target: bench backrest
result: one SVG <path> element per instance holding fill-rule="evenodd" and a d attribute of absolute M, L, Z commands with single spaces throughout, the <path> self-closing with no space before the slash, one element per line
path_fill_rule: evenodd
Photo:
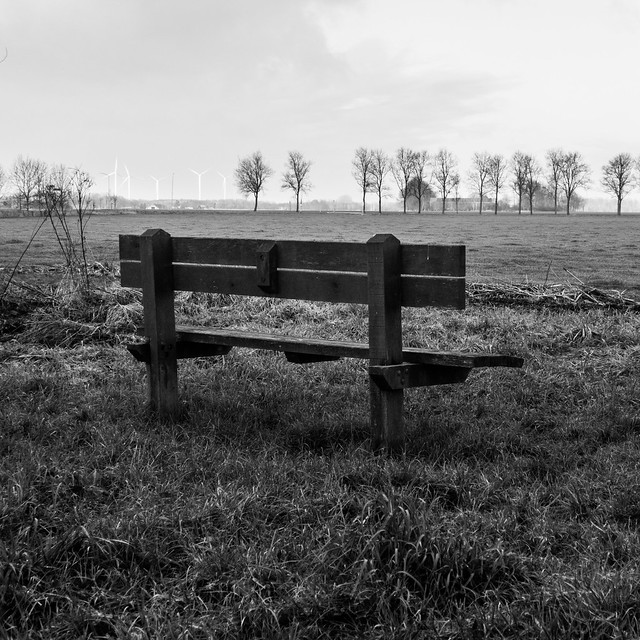
<path fill-rule="evenodd" d="M 417 307 L 433 306 L 463 309 L 465 304 L 465 245 L 436 245 L 402 244 L 392 236 L 374 236 L 368 243 L 308 241 L 173 237 L 161 230 L 150 230 L 141 235 L 120 235 L 121 286 L 142 288 L 146 269 L 171 275 L 173 283 L 164 283 L 168 289 L 319 301 L 368 304 L 369 300 L 370 281 L 382 263 L 386 263 L 384 271 L 399 283 L 401 305 Z"/>

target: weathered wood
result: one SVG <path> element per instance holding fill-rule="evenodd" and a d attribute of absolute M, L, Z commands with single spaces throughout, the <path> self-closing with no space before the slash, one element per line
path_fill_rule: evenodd
<path fill-rule="evenodd" d="M 340 357 L 331 355 L 310 353 L 305 353 L 284 351 L 285 356 L 288 361 L 295 364 L 306 364 L 330 361 L 335 361 L 340 359 Z"/>
<path fill-rule="evenodd" d="M 369 366 L 369 373 L 374 379 L 378 386 L 389 389 L 402 389 L 464 382 L 472 369 L 459 366 L 428 365 L 415 363 L 411 364 L 406 364 L 383 366 Z"/>
<path fill-rule="evenodd" d="M 201 357 L 210 357 L 224 355 L 228 353 L 232 347 L 224 345 L 184 342 L 178 341 L 176 344 L 176 355 L 177 359 L 183 359 Z M 140 362 L 149 363 L 151 358 L 151 354 L 149 342 L 131 344 L 127 345 L 127 350 L 132 354 L 134 358 Z"/>
<path fill-rule="evenodd" d="M 173 264 L 174 287 L 176 291 L 194 291 L 210 293 L 219 293 L 340 303 L 353 303 L 368 304 L 367 277 L 366 273 L 346 272 L 291 270 L 278 269 L 278 291 L 264 291 L 257 283 L 254 255 L 254 264 L 253 268 L 214 265 Z M 463 309 L 465 304 L 465 279 L 460 277 L 414 276 L 402 276 L 398 287 L 404 307 L 437 307 Z M 121 281 L 123 287 L 141 287 L 141 273 L 138 262 L 121 262 Z"/>
<path fill-rule="evenodd" d="M 174 295 L 172 271 L 171 237 L 164 230 L 148 230 L 141 235 L 139 249 L 141 265 L 145 334 L 149 340 L 149 360 L 147 368 L 149 381 L 149 405 L 164 417 L 174 417 L 178 410 L 177 363 L 174 305 Z"/>
<path fill-rule="evenodd" d="M 127 347 L 137 359 L 148 364 L 150 404 L 162 415 L 171 416 L 178 412 L 177 359 L 223 355 L 235 346 L 280 351 L 292 363 L 314 363 L 347 357 L 369 359 L 372 448 L 399 451 L 405 445 L 402 408 L 404 388 L 464 382 L 472 368 L 496 366 L 521 367 L 523 358 L 500 354 L 446 352 L 402 347 L 401 314 L 402 306 L 465 308 L 465 247 L 457 245 L 403 245 L 392 235 L 378 235 L 364 243 L 305 241 L 271 241 L 247 239 L 172 238 L 161 230 L 149 230 L 140 236 L 120 235 L 121 285 L 143 289 L 145 343 Z M 173 293 L 180 290 L 369 305 L 369 344 L 205 327 L 175 326 Z"/>
<path fill-rule="evenodd" d="M 252 331 L 181 325 L 177 325 L 175 330 L 179 346 L 183 343 L 264 349 L 294 354 L 294 353 L 342 358 L 370 359 L 369 345 L 365 343 L 261 333 Z M 490 367 L 504 366 L 509 367 L 521 367 L 524 360 L 520 357 L 502 354 L 494 354 L 467 352 L 435 351 L 414 347 L 403 347 L 402 354 L 403 362 L 467 368 Z"/>
<path fill-rule="evenodd" d="M 277 245 L 273 242 L 267 242 L 258 246 L 256 253 L 257 284 L 260 289 L 265 292 L 274 293 L 278 291 L 277 268 Z"/>
<path fill-rule="evenodd" d="M 173 258 L 175 263 L 255 267 L 255 254 L 260 244 L 274 241 L 278 248 L 278 269 L 291 269 L 352 272 L 367 273 L 368 267 L 366 243 L 340 242 L 274 240 L 174 237 L 173 242 Z M 401 249 L 401 272 L 407 275 L 465 277 L 465 245 L 442 245 L 402 244 Z M 138 262 L 140 235 L 120 235 L 119 240 L 121 262 Z"/>
<path fill-rule="evenodd" d="M 371 365 L 394 365 L 402 363 L 401 300 L 400 275 L 400 243 L 394 236 L 379 234 L 370 239 L 367 244 L 368 254 L 369 357 Z M 400 451 L 404 445 L 403 404 L 403 389 L 390 389 L 379 385 L 374 375 L 370 377 L 370 393 L 372 448 L 377 451 L 385 447 L 391 452 Z"/>

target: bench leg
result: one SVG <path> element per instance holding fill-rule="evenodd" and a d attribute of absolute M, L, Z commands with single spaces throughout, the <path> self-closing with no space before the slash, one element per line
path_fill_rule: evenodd
<path fill-rule="evenodd" d="M 150 405 L 161 417 L 168 418 L 175 417 L 179 408 L 177 388 L 177 354 L 175 326 L 171 236 L 165 232 L 160 230 L 149 230 L 142 234 L 140 241 L 140 251 L 143 287 L 143 298 L 145 333 L 149 340 L 149 361 L 147 367 Z"/>
<path fill-rule="evenodd" d="M 149 400 L 151 409 L 156 411 L 160 417 L 167 418 L 176 417 L 179 408 L 177 374 L 177 362 L 175 354 L 167 353 L 164 347 L 160 344 L 158 348 L 159 357 L 153 358 L 151 362 L 147 364 L 147 377 L 149 389 Z"/>
<path fill-rule="evenodd" d="M 401 364 L 403 360 L 401 317 L 401 264 L 400 243 L 394 236 L 379 234 L 368 240 L 368 286 L 370 366 L 385 366 Z M 377 451 L 386 447 L 388 452 L 398 452 L 404 448 L 403 409 L 403 390 L 381 389 L 370 376 L 370 415 L 372 435 L 372 448 Z"/>
<path fill-rule="evenodd" d="M 403 414 L 403 399 L 404 393 L 402 389 L 396 390 L 382 389 L 370 376 L 370 405 L 371 427 L 372 447 L 374 451 L 379 452 L 386 449 L 389 453 L 399 453 L 404 449 L 405 441 Z"/>

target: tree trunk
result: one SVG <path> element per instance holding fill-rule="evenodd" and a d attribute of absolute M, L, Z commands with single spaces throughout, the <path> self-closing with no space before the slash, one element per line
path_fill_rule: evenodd
<path fill-rule="evenodd" d="M 296 191 L 296 212 L 299 212 L 299 205 L 300 195 L 299 191 Z"/>
<path fill-rule="evenodd" d="M 445 212 L 446 202 L 446 198 L 444 197 L 443 196 L 442 203 L 442 213 L 444 216 Z"/>
<path fill-rule="evenodd" d="M 569 216 L 570 214 L 570 196 L 568 196 L 567 199 L 566 215 Z"/>
<path fill-rule="evenodd" d="M 483 205 L 483 193 L 484 192 L 480 191 L 480 200 L 479 211 L 479 215 L 482 215 Z"/>
<path fill-rule="evenodd" d="M 257 211 L 258 203 L 258 194 L 256 193 L 254 197 L 254 211 Z"/>
<path fill-rule="evenodd" d="M 617 215 L 621 215 L 621 210 L 622 198 L 618 197 L 617 206 Z"/>

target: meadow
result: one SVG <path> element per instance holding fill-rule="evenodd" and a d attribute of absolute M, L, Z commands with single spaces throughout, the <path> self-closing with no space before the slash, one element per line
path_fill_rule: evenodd
<path fill-rule="evenodd" d="M 0 637 L 21 638 L 560 638 L 635 638 L 640 636 L 640 314 L 587 297 L 575 303 L 531 297 L 513 305 L 470 297 L 466 311 L 414 310 L 405 315 L 406 342 L 441 349 L 491 350 L 524 356 L 524 370 L 479 370 L 465 384 L 412 390 L 406 400 L 408 446 L 402 457 L 374 456 L 368 449 L 367 367 L 359 361 L 292 366 L 275 353 L 236 349 L 223 358 L 188 360 L 179 369 L 183 414 L 175 422 L 160 422 L 146 410 L 144 371 L 124 349 L 141 317 L 140 294 L 117 286 L 117 235 L 161 227 L 174 234 L 283 238 L 366 239 L 377 232 L 392 232 L 404 240 L 467 244 L 468 282 L 616 289 L 640 299 L 637 247 L 640 216 L 428 216 L 200 212 L 196 213 L 94 216 L 87 232 L 95 278 L 89 292 L 76 290 L 58 266 L 60 259 L 49 229 L 34 239 L 0 305 Z M 178 293 L 178 317 L 194 325 L 207 322 L 361 340 L 367 319 L 364 308 Z M 26 245 L 37 219 L 0 219 L 1 286 Z"/>

